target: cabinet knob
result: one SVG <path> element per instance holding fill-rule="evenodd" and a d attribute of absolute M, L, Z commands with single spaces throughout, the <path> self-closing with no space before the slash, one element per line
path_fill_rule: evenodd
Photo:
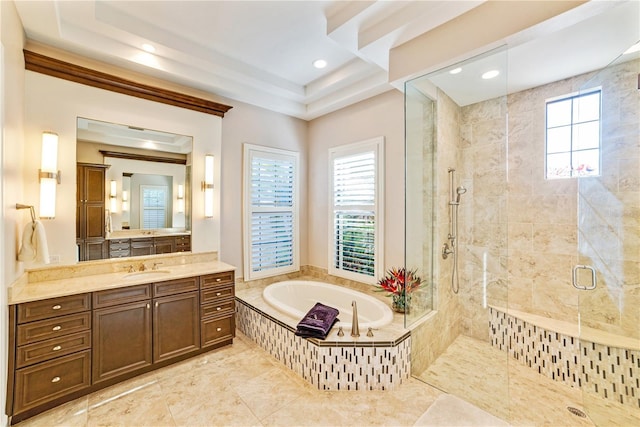
<path fill-rule="evenodd" d="M 158 308 L 159 307 L 159 303 L 157 302 L 155 302 L 155 307 Z"/>
<path fill-rule="evenodd" d="M 58 331 L 62 329 L 63 328 L 59 325 L 55 326 L 51 329 L 54 331 Z"/>
<path fill-rule="evenodd" d="M 56 383 L 60 381 L 61 379 L 61 378 L 57 376 L 55 377 L 51 380 L 52 383 Z"/>
<path fill-rule="evenodd" d="M 62 349 L 63 348 L 59 345 L 57 345 L 51 349 L 54 351 L 58 351 Z"/>
<path fill-rule="evenodd" d="M 218 332 L 222 331 L 222 329 L 223 328 L 219 327 L 215 330 Z"/>
<path fill-rule="evenodd" d="M 216 281 L 216 282 L 220 282 L 221 280 L 221 278 L 217 278 Z"/>
<path fill-rule="evenodd" d="M 62 308 L 61 305 L 55 305 L 51 308 L 54 310 L 58 310 Z"/>
<path fill-rule="evenodd" d="M 147 310 L 148 309 L 150 309 L 150 305 L 148 302 L 146 305 Z"/>
<path fill-rule="evenodd" d="M 221 307 L 217 307 L 216 310 L 216 311 L 220 311 L 221 309 Z"/>

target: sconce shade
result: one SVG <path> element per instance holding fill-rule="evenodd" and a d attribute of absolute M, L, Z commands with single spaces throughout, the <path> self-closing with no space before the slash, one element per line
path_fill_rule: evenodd
<path fill-rule="evenodd" d="M 180 213 L 184 213 L 185 206 L 184 199 L 184 186 L 181 184 L 178 185 L 177 206 L 177 212 Z"/>
<path fill-rule="evenodd" d="M 110 212 L 115 213 L 113 212 L 117 212 L 117 183 L 115 180 L 111 180 L 110 183 L 109 200 L 110 198 Z"/>
<path fill-rule="evenodd" d="M 205 180 L 202 185 L 204 193 L 205 199 L 205 217 L 209 218 L 213 217 L 213 192 L 214 170 L 214 156 L 209 154 L 205 156 Z"/>
<path fill-rule="evenodd" d="M 42 144 L 41 163 L 39 172 L 40 190 L 40 203 L 39 210 L 40 218 L 46 218 L 50 219 L 55 218 L 56 206 L 56 189 L 57 185 L 60 181 L 60 175 L 57 169 L 58 145 L 58 134 L 46 131 L 42 135 Z"/>
<path fill-rule="evenodd" d="M 51 132 L 43 132 L 42 137 L 42 148 L 41 165 L 40 170 L 45 173 L 56 174 L 57 172 L 58 141 L 58 134 Z"/>

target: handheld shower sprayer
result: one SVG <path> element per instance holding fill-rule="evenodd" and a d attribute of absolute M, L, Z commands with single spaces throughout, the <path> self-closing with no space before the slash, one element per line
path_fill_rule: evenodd
<path fill-rule="evenodd" d="M 465 194 L 467 191 L 466 187 L 460 186 L 456 189 L 457 196 L 456 197 L 456 203 L 460 204 L 461 195 Z"/>

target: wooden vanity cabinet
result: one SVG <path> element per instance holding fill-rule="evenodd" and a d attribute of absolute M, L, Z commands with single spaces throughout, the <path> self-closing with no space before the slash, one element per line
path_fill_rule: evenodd
<path fill-rule="evenodd" d="M 234 271 L 201 276 L 200 281 L 200 300 L 201 304 L 200 308 L 201 328 L 201 346 L 204 348 L 218 344 L 225 341 L 232 340 L 235 335 L 235 306 L 234 283 Z"/>
<path fill-rule="evenodd" d="M 76 204 L 77 208 L 76 223 L 76 241 L 79 248 L 79 261 L 104 259 L 109 257 L 108 244 L 105 238 L 106 234 L 105 227 L 105 184 L 106 170 L 110 165 L 77 163 L 77 193 Z"/>
<path fill-rule="evenodd" d="M 199 286 L 199 277 L 188 278 L 162 282 L 154 284 L 154 296 L 153 305 L 154 309 L 153 324 L 153 361 L 157 363 L 196 351 L 200 348 Z"/>
<path fill-rule="evenodd" d="M 235 334 L 234 271 L 124 287 L 9 306 L 9 368 L 6 413 L 12 416 L 11 422 L 16 423 L 60 404 L 134 376 L 227 344 L 232 344 Z"/>
<path fill-rule="evenodd" d="M 8 390 L 7 409 L 12 409 L 7 413 L 26 413 L 43 405 L 45 409 L 65 400 L 59 400 L 67 396 L 77 394 L 91 387 L 91 303 L 90 294 L 81 294 L 10 306 L 10 344 L 9 375 Z"/>
<path fill-rule="evenodd" d="M 128 287 L 102 291 L 93 293 L 94 310 L 93 315 L 93 384 L 99 383 L 149 366 L 153 363 L 151 351 L 152 335 L 151 290 L 150 285 L 139 285 Z"/>
<path fill-rule="evenodd" d="M 132 256 L 142 256 L 151 255 L 155 254 L 154 239 L 150 237 L 148 238 L 135 238 L 131 239 L 131 243 L 130 254 Z"/>

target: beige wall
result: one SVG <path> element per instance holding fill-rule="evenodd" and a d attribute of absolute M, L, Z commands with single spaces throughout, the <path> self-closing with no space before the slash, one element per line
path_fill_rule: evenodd
<path fill-rule="evenodd" d="M 402 93 L 393 90 L 309 122 L 308 139 L 309 150 L 308 181 L 308 203 L 309 207 L 308 220 L 308 260 L 310 265 L 324 269 L 328 268 L 328 153 L 329 148 L 356 142 L 379 136 L 385 137 L 385 229 L 384 238 L 385 252 L 384 256 L 386 268 L 404 265 L 404 99 Z"/>
<path fill-rule="evenodd" d="M 307 162 L 308 151 L 307 144 L 307 122 L 257 107 L 235 101 L 227 101 L 233 108 L 224 116 L 222 130 L 222 178 L 221 199 L 222 219 L 220 259 L 237 267 L 237 277 L 243 277 L 242 218 L 242 164 L 243 143 L 248 143 L 299 152 L 300 156 L 300 241 L 300 265 L 308 265 L 307 236 L 307 219 L 308 185 Z"/>
<path fill-rule="evenodd" d="M 18 212 L 15 208 L 15 201 L 23 194 L 22 175 L 23 116 L 24 108 L 24 64 L 22 54 L 24 39 L 24 33 L 13 2 L 1 1 L 0 6 L 0 37 L 2 44 L 2 65 L 0 69 L 0 114 L 1 129 L 0 140 L 0 198 L 2 205 L 0 236 L 1 245 L 0 254 L 1 261 L 0 266 L 0 332 L 0 425 L 6 425 L 8 421 L 4 411 L 6 398 L 8 328 L 6 320 L 8 317 L 6 288 L 21 272 L 21 266 L 16 260 L 16 228 L 20 218 L 24 215 L 24 211 Z"/>

